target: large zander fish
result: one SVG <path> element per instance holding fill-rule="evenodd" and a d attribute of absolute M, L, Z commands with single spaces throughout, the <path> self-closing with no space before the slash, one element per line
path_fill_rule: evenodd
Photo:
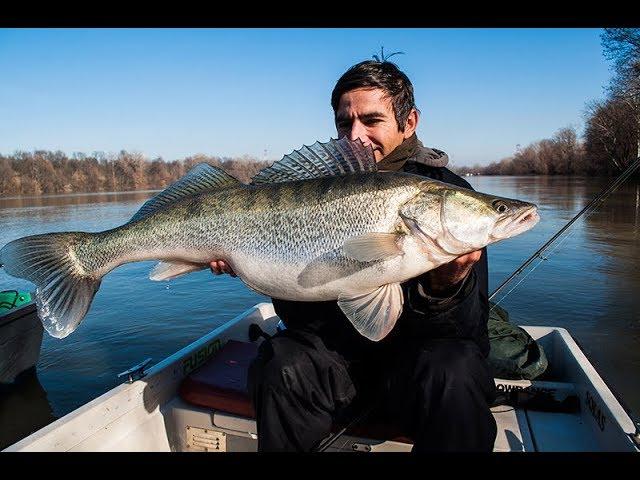
<path fill-rule="evenodd" d="M 256 175 L 250 185 L 243 184 L 222 170 L 203 163 L 145 204 L 126 225 L 98 233 L 71 232 L 36 235 L 14 240 L 0 250 L 0 263 L 9 274 L 35 283 L 37 311 L 48 333 L 61 339 L 75 330 L 87 312 L 103 276 L 121 264 L 152 259 L 161 260 L 149 277 L 153 280 L 166 280 L 207 267 L 211 260 L 222 259 L 229 263 L 240 279 L 251 288 L 270 297 L 300 301 L 336 301 L 360 334 L 376 342 L 387 335 L 402 312 L 403 298 L 401 283 L 462 255 L 528 230 L 539 220 L 535 204 L 491 196 L 408 173 L 378 171 L 371 147 L 344 138 L 301 148 Z"/>

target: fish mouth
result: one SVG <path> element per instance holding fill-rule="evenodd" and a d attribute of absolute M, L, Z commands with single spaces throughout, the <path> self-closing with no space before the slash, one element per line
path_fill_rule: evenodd
<path fill-rule="evenodd" d="M 533 205 L 523 209 L 523 211 L 512 219 L 507 219 L 499 224 L 491 236 L 497 240 L 506 239 L 517 235 L 530 229 L 538 223 L 540 219 L 538 212 L 537 206 Z"/>
<path fill-rule="evenodd" d="M 515 220 L 520 223 L 527 222 L 531 221 L 537 223 L 540 217 L 537 211 L 537 206 L 531 206 Z"/>

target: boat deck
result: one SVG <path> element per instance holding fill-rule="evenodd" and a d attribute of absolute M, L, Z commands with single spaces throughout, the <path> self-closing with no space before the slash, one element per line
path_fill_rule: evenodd
<path fill-rule="evenodd" d="M 575 414 L 558 412 L 545 412 L 505 406 L 497 406 L 491 408 L 498 427 L 494 448 L 494 452 L 580 451 L 598 451 L 600 448 L 579 415 Z"/>
<path fill-rule="evenodd" d="M 530 332 L 544 348 L 552 362 L 543 379 L 531 381 L 495 379 L 498 393 L 502 395 L 503 404 L 491 408 L 498 427 L 494 452 L 594 451 L 635 449 L 629 435 L 621 429 L 631 429 L 628 418 L 604 383 L 565 330 L 530 326 Z M 200 428 L 199 434 L 203 438 L 210 435 L 226 436 L 225 448 L 233 449 L 233 438 L 243 436 L 241 448 L 255 450 L 257 446 L 255 421 L 249 417 L 219 410 L 200 410 L 180 399 L 173 406 L 176 431 L 192 427 Z M 327 451 L 410 451 L 412 446 L 410 439 L 390 435 L 384 436 L 374 430 L 368 433 L 366 428 L 356 428 L 355 433 L 347 431 Z M 209 450 L 193 440 L 177 447 L 189 450 Z M 193 415 L 204 414 L 198 422 Z"/>
<path fill-rule="evenodd" d="M 264 303 L 257 305 L 155 365 L 141 378 L 130 383 L 124 383 L 4 450 L 7 451 L 171 451 L 244 452 L 257 450 L 256 422 L 246 408 L 248 399 L 242 389 L 245 382 L 241 376 L 248 357 L 236 358 L 224 356 L 249 352 L 256 346 L 249 339 L 249 326 L 254 322 L 270 335 L 276 332 L 278 319 L 271 304 Z M 543 377 L 533 381 L 496 379 L 497 392 L 506 403 L 491 408 L 498 428 L 494 448 L 495 452 L 570 451 L 640 451 L 635 442 L 636 425 L 566 330 L 552 327 L 524 327 L 543 348 L 550 365 Z M 344 434 L 329 447 L 327 451 L 409 451 L 413 446 L 407 438 L 353 429 Z M 208 404 L 200 405 L 184 398 L 183 386 L 215 363 L 233 365 L 236 371 L 232 376 L 225 366 L 211 372 L 219 378 L 229 377 L 234 382 L 225 382 L 222 390 L 214 389 Z M 226 348 L 231 340 L 245 346 L 237 350 Z M 237 400 L 245 402 L 238 408 Z"/>
<path fill-rule="evenodd" d="M 498 406 L 492 408 L 492 412 L 496 421 L 497 427 L 497 433 L 494 448 L 494 452 L 535 451 L 535 449 L 525 411 L 508 406 Z"/>
<path fill-rule="evenodd" d="M 224 449 L 240 448 L 253 450 L 257 449 L 255 417 L 246 388 L 246 370 L 257 349 L 257 345 L 247 342 L 230 341 L 214 357 L 183 381 L 179 397 L 170 405 L 171 429 L 180 432 L 186 432 L 186 437 L 178 436 L 178 450 L 209 450 L 208 441 L 216 448 L 222 448 L 219 440 L 225 437 Z M 534 381 L 495 379 L 497 391 L 502 404 L 491 408 L 498 427 L 494 450 L 498 452 L 565 451 L 599 450 L 599 446 L 589 429 L 594 425 L 585 425 L 575 388 L 572 383 L 553 381 L 553 369 L 547 379 Z M 413 447 L 410 439 L 371 418 L 350 429 L 329 447 L 328 451 L 409 451 Z M 240 444 L 227 446 L 228 441 Z"/>
<path fill-rule="evenodd" d="M 597 444 L 577 414 L 535 411 L 507 406 L 497 406 L 491 408 L 498 427 L 494 448 L 494 452 L 575 451 L 597 451 L 601 449 Z M 213 411 L 191 405 L 177 398 L 171 406 L 171 418 L 176 432 L 185 432 L 177 440 L 182 451 L 214 451 L 220 449 L 227 451 L 257 451 L 256 423 L 253 419 L 219 411 Z M 348 434 L 343 435 L 330 446 L 326 451 L 410 451 L 413 445 L 406 440 L 370 438 Z M 219 442 L 225 438 L 224 445 Z"/>

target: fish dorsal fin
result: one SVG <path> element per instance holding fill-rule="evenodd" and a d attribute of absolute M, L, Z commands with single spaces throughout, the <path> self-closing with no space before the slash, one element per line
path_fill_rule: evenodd
<path fill-rule="evenodd" d="M 352 142 L 346 136 L 338 140 L 332 138 L 329 142 L 323 143 L 317 142 L 310 146 L 305 146 L 287 155 L 269 167 L 260 171 L 253 178 L 251 184 L 257 185 L 323 177 L 337 176 L 355 173 L 377 171 L 376 161 L 371 145 L 365 146 L 359 138 Z"/>
<path fill-rule="evenodd" d="M 147 201 L 129 221 L 132 222 L 139 220 L 153 213 L 163 206 L 189 196 L 233 185 L 240 184 L 238 180 L 221 169 L 206 163 L 200 163 L 194 167 L 186 174 L 161 192 Z"/>

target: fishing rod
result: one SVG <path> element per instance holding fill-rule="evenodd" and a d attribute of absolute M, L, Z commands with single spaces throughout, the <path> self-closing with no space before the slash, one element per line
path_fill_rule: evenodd
<path fill-rule="evenodd" d="M 536 258 L 540 258 L 540 262 L 549 259 L 541 255 L 582 216 L 595 209 L 598 203 L 604 200 L 608 195 L 614 191 L 632 175 L 640 166 L 640 158 L 637 158 L 634 162 L 629 165 L 615 180 L 579 212 L 563 227 L 519 267 L 499 286 L 493 292 L 489 297 L 490 301 L 514 279 L 523 273 L 526 268 L 533 263 Z M 500 299 L 501 302 L 513 289 Z"/>

